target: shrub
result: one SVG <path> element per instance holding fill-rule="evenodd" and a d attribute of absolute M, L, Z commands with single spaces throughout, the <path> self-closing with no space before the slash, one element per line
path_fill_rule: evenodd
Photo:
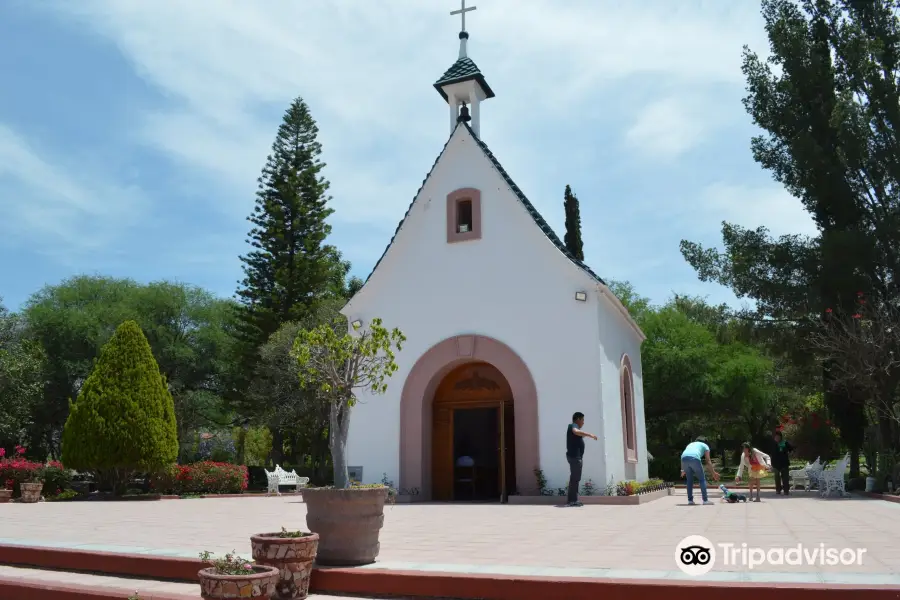
<path fill-rule="evenodd" d="M 36 477 L 40 477 L 40 473 L 44 466 L 40 463 L 27 460 L 24 456 L 26 449 L 18 445 L 15 450 L 15 454 L 10 458 L 4 458 L 5 452 L 0 448 L 0 487 L 13 490 L 13 497 L 19 497 L 21 492 L 19 484 L 31 481 Z"/>
<path fill-rule="evenodd" d="M 60 501 L 71 500 L 80 496 L 80 494 L 74 490 L 68 489 L 62 491 L 54 496 L 45 497 L 47 501 Z"/>
<path fill-rule="evenodd" d="M 63 467 L 63 464 L 57 461 L 51 461 L 43 468 L 44 495 L 49 497 L 62 493 L 70 487 L 72 479 L 71 472 Z"/>
<path fill-rule="evenodd" d="M 247 489 L 248 483 L 248 470 L 246 466 L 240 466 L 227 463 L 206 461 L 187 465 L 172 465 L 160 471 L 151 478 L 151 487 L 156 493 L 181 495 L 192 494 L 217 494 L 240 493 Z"/>
<path fill-rule="evenodd" d="M 820 414 L 807 408 L 792 415 L 787 414 L 782 416 L 780 425 L 775 430 L 780 431 L 785 439 L 795 448 L 795 455 L 802 460 L 812 462 L 818 457 L 825 461 L 834 459 L 840 452 L 839 432 L 830 421 L 819 415 Z"/>
<path fill-rule="evenodd" d="M 651 477 L 661 479 L 665 481 L 676 481 L 680 479 L 681 464 L 680 451 L 666 451 L 664 452 L 658 452 L 654 454 L 654 459 L 648 463 L 649 474 Z"/>
<path fill-rule="evenodd" d="M 100 479 L 112 484 L 119 493 L 135 471 L 154 471 L 175 461 L 178 455 L 178 442 L 173 400 L 146 338 L 136 322 L 128 320 L 118 327 L 111 339 L 103 346 L 91 372 L 82 387 L 76 402 L 72 403 L 62 438 L 63 461 L 75 469 L 96 471 Z"/>

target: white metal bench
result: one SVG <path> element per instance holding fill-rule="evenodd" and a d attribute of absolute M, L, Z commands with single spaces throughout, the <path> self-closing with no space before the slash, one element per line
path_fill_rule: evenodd
<path fill-rule="evenodd" d="M 844 478 L 847 466 L 851 456 L 848 454 L 833 467 L 824 469 L 819 481 L 819 492 L 821 496 L 829 496 L 833 493 L 837 493 L 839 496 L 846 497 L 851 495 L 846 491 Z"/>
<path fill-rule="evenodd" d="M 285 471 L 277 464 L 273 472 L 265 470 L 267 481 L 267 494 L 273 494 L 280 495 L 279 486 L 294 486 L 298 493 L 309 483 L 309 477 L 299 477 L 294 469 L 290 472 Z"/>
<path fill-rule="evenodd" d="M 809 481 L 808 471 L 812 465 L 811 463 L 807 462 L 804 468 L 789 471 L 789 477 L 790 489 L 795 489 L 799 487 L 806 489 Z"/>
<path fill-rule="evenodd" d="M 819 490 L 822 488 L 822 476 L 825 466 L 821 461 L 821 457 L 817 457 L 816 461 L 806 469 L 807 479 L 805 490 L 809 491 L 814 487 Z"/>

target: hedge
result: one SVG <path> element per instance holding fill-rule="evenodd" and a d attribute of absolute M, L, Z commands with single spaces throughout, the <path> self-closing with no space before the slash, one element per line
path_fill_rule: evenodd
<path fill-rule="evenodd" d="M 151 489 L 156 493 L 180 495 L 195 494 L 228 494 L 241 493 L 247 489 L 248 483 L 248 467 L 226 463 L 206 461 L 185 465 L 172 465 L 151 478 Z"/>

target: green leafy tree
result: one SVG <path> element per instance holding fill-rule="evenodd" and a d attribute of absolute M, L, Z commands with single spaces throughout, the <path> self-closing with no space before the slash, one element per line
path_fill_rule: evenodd
<path fill-rule="evenodd" d="M 64 429 L 62 442 L 63 460 L 66 465 L 76 469 L 96 471 L 102 481 L 112 484 L 116 491 L 120 491 L 135 471 L 156 471 L 176 461 L 178 454 L 178 442 L 174 403 L 145 336 L 135 321 L 125 321 L 102 348 L 94 367 L 81 389 L 77 401 L 73 403 Z"/>
<path fill-rule="evenodd" d="M 222 427 L 232 421 L 221 400 L 238 368 L 233 327 L 234 302 L 216 298 L 207 291 L 190 285 L 162 282 L 143 285 L 128 279 L 91 276 L 78 276 L 44 288 L 29 299 L 22 313 L 27 335 L 42 347 L 46 356 L 45 382 L 41 399 L 34 406 L 33 423 L 29 430 L 29 448 L 59 457 L 59 439 L 69 411 L 69 399 L 76 397 L 102 348 L 121 322 L 135 320 L 145 332 L 161 371 L 166 377 L 175 401 L 181 441 L 185 442 L 193 430 L 202 427 Z"/>
<path fill-rule="evenodd" d="M 564 198 L 565 222 L 565 229 L 564 242 L 567 249 L 573 256 L 580 261 L 584 261 L 583 245 L 581 231 L 581 222 L 579 202 L 576 196 L 572 191 L 568 184 L 565 189 Z"/>
<path fill-rule="evenodd" d="M 727 224 L 723 226 L 724 253 L 682 241 L 682 252 L 704 280 L 715 280 L 731 287 L 737 295 L 756 300 L 758 321 L 789 326 L 798 332 L 797 339 L 803 341 L 820 327 L 825 308 L 852 306 L 857 291 L 888 300 L 898 297 L 900 257 L 900 163 L 897 158 L 900 93 L 897 76 L 900 41 L 896 0 L 802 0 L 763 0 L 763 13 L 772 55 L 765 61 L 746 48 L 743 69 L 748 85 L 747 110 L 764 133 L 752 140 L 753 157 L 801 201 L 818 227 L 819 235 L 771 238 L 765 228 L 749 230 Z M 862 441 L 865 424 L 865 395 L 858 391 L 835 389 L 829 374 L 833 357 L 823 356 L 822 378 L 827 392 L 826 402 L 852 455 L 851 473 L 858 473 L 857 451 Z"/>
<path fill-rule="evenodd" d="M 44 379 L 45 357 L 40 345 L 27 337 L 22 316 L 9 312 L 0 302 L 0 447 L 9 447 L 26 442 L 26 435 L 33 422 L 33 414 L 42 394 Z"/>
<path fill-rule="evenodd" d="M 359 390 L 381 395 L 387 391 L 387 381 L 398 368 L 394 352 L 401 350 L 406 338 L 398 329 L 389 330 L 382 326 L 382 321 L 376 317 L 366 329 L 358 328 L 351 332 L 346 330 L 346 320 L 341 318 L 306 331 L 301 328 L 294 345 L 294 352 L 299 368 L 300 385 L 305 388 L 316 390 L 329 410 L 329 440 L 336 488 L 344 488 L 350 485 L 346 455 L 346 447 L 349 431 L 351 411 L 357 400 L 356 394 Z"/>

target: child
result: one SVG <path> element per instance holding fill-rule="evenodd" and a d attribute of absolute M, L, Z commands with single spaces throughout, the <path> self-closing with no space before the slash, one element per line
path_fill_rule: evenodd
<path fill-rule="evenodd" d="M 771 460 L 769 455 L 753 447 L 747 442 L 743 443 L 743 450 L 739 467 L 735 479 L 736 483 L 740 482 L 743 471 L 745 467 L 749 470 L 748 483 L 749 493 L 751 501 L 760 502 L 761 479 L 767 471 L 771 471 Z M 753 499 L 753 492 L 754 486 L 756 489 L 756 500 Z"/>
<path fill-rule="evenodd" d="M 730 503 L 747 502 L 747 496 L 745 495 L 730 491 L 722 483 L 719 487 L 723 494 L 722 501 Z"/>

